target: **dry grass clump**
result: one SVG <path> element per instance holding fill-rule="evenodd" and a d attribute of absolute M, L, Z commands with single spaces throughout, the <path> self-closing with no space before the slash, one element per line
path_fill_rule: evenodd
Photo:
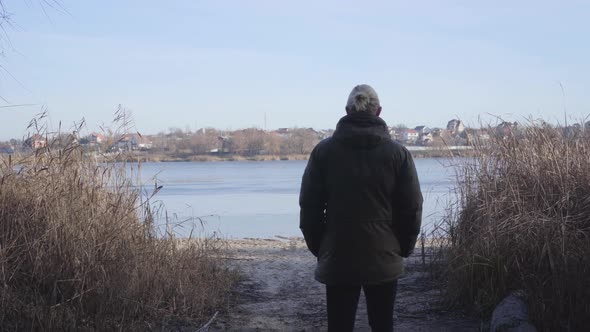
<path fill-rule="evenodd" d="M 488 142 L 475 142 L 475 158 L 467 161 L 460 167 L 458 195 L 459 201 L 440 230 L 447 243 L 443 246 L 445 287 L 448 298 L 453 304 L 462 305 L 487 315 L 501 299 L 514 290 L 525 290 L 531 317 L 538 328 L 548 331 L 580 331 L 590 326 L 590 132 L 580 127 L 558 128 L 545 125 L 537 126 L 530 124 L 521 129 L 511 128 L 494 134 Z"/>
<path fill-rule="evenodd" d="M 213 315 L 215 310 L 226 304 L 228 292 L 234 277 L 217 258 L 223 243 L 215 238 L 180 242 L 169 234 L 159 234 L 148 205 L 142 200 L 139 190 L 125 175 L 125 166 L 120 164 L 94 163 L 83 157 L 74 139 L 64 143 L 62 136 L 62 141 L 39 150 L 34 154 L 16 162 L 10 158 L 0 159 L 0 330 L 142 330 L 160 329 L 170 326 L 199 324 Z"/>

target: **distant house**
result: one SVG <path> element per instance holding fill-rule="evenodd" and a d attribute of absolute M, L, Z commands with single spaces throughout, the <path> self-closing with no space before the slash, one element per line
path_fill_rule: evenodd
<path fill-rule="evenodd" d="M 419 136 L 420 143 L 423 145 L 428 145 L 432 143 L 433 141 L 433 137 L 432 133 L 428 132 L 427 134 L 423 134 Z"/>
<path fill-rule="evenodd" d="M 87 137 L 89 143 L 94 144 L 100 144 L 104 142 L 106 142 L 106 138 L 103 134 L 94 132 Z"/>
<path fill-rule="evenodd" d="M 480 129 L 477 133 L 477 135 L 478 139 L 483 140 L 488 140 L 490 139 L 490 135 L 487 129 Z"/>
<path fill-rule="evenodd" d="M 410 129 L 408 130 L 403 131 L 402 136 L 402 140 L 407 143 L 414 143 L 419 139 L 419 135 L 418 131 Z"/>
<path fill-rule="evenodd" d="M 394 127 L 390 127 L 388 128 L 389 130 L 390 136 L 393 138 L 395 138 L 397 133 L 395 128 Z"/>
<path fill-rule="evenodd" d="M 151 140 L 146 136 L 138 134 L 125 134 L 117 141 L 115 145 L 118 149 L 123 150 L 131 151 L 132 150 L 148 150 L 152 148 L 153 144 Z"/>
<path fill-rule="evenodd" d="M 447 125 L 447 129 L 450 133 L 450 134 L 454 136 L 459 135 L 465 130 L 465 126 L 462 121 L 457 119 L 454 119 L 449 121 Z"/>
<path fill-rule="evenodd" d="M 276 134 L 277 134 L 282 137 L 286 137 L 291 135 L 291 131 L 290 128 L 280 128 L 273 132 Z"/>
<path fill-rule="evenodd" d="M 150 138 L 144 135 L 135 135 L 134 137 L 135 141 L 134 142 L 138 149 L 143 150 L 148 150 L 152 149 L 153 145 L 153 143 Z"/>
<path fill-rule="evenodd" d="M 429 127 L 425 126 L 421 125 L 423 126 L 416 126 L 414 130 L 419 133 L 418 134 L 418 139 L 421 144 L 426 145 L 432 142 L 433 138 L 432 131 Z"/>
<path fill-rule="evenodd" d="M 419 134 L 420 135 L 426 135 L 432 132 L 432 131 L 429 127 L 425 126 L 418 126 L 413 130 L 416 130 Z"/>
<path fill-rule="evenodd" d="M 34 134 L 28 138 L 24 141 L 24 145 L 33 149 L 37 149 L 46 147 L 47 145 L 47 140 L 42 136 L 38 134 Z"/>
<path fill-rule="evenodd" d="M 389 131 L 391 138 L 398 142 L 403 142 L 403 132 L 406 130 L 395 127 L 391 127 L 390 126 Z"/>
<path fill-rule="evenodd" d="M 432 129 L 431 130 L 431 135 L 432 133 L 433 137 L 436 137 L 441 136 L 441 135 L 443 131 L 443 129 L 441 128 L 434 128 Z"/>
<path fill-rule="evenodd" d="M 332 136 L 334 131 L 335 130 L 329 129 L 323 129 L 325 130 L 320 130 L 318 133 L 318 135 L 320 139 L 324 139 Z"/>
<path fill-rule="evenodd" d="M 217 152 L 210 152 L 213 153 L 228 153 L 230 150 L 231 144 L 232 142 L 230 137 L 225 135 L 221 135 L 219 136 L 218 137 L 218 144 L 220 147 L 221 148 L 217 149 Z"/>
<path fill-rule="evenodd" d="M 499 135 L 504 137 L 509 135 L 516 131 L 518 126 L 517 122 L 510 123 L 512 122 L 501 122 L 496 128 L 496 133 Z"/>
<path fill-rule="evenodd" d="M 132 135 L 130 134 L 124 134 L 118 139 L 114 145 L 114 147 L 118 148 L 120 150 L 125 150 L 129 151 L 132 150 L 132 146 L 131 139 Z"/>

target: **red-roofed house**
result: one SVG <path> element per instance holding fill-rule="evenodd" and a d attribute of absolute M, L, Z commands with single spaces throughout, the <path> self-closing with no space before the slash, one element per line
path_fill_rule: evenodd
<path fill-rule="evenodd" d="M 88 142 L 91 143 L 100 144 L 106 141 L 106 137 L 103 134 L 94 132 L 88 136 Z"/>
<path fill-rule="evenodd" d="M 47 146 L 47 140 L 42 136 L 38 134 L 35 134 L 30 137 L 26 139 L 24 143 L 25 145 L 26 146 L 31 148 L 36 149 L 42 148 Z"/>
<path fill-rule="evenodd" d="M 418 131 L 410 129 L 408 130 L 403 131 L 402 136 L 403 141 L 408 143 L 412 143 L 417 141 L 419 137 L 419 135 Z"/>

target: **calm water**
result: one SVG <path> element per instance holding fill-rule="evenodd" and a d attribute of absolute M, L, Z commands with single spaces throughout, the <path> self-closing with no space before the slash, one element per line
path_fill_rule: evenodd
<path fill-rule="evenodd" d="M 155 181 L 163 187 L 152 200 L 154 205 L 162 205 L 168 213 L 168 220 L 179 223 L 173 230 L 180 236 L 186 236 L 193 230 L 194 234 L 202 236 L 215 232 L 229 238 L 288 236 L 299 236 L 298 220 L 299 214 L 298 197 L 301 177 L 306 165 L 306 161 L 278 161 L 274 162 L 224 162 L 202 163 L 196 162 L 160 163 L 146 163 L 141 166 L 141 180 L 147 188 L 153 188 Z M 425 231 L 431 230 L 433 222 L 441 217 L 448 199 L 449 192 L 453 185 L 453 173 L 451 168 L 444 166 L 449 163 L 441 159 L 415 159 L 425 201 L 423 227 Z M 164 222 L 165 218 L 161 217 L 160 222 Z"/>

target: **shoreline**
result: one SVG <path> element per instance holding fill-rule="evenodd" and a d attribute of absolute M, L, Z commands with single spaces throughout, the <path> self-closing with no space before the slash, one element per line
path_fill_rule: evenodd
<path fill-rule="evenodd" d="M 254 162 L 277 161 L 307 161 L 309 158 L 309 154 L 269 155 L 255 155 L 251 156 L 231 155 L 198 155 L 181 153 L 177 154 L 153 153 L 145 151 L 132 151 L 121 153 L 86 153 L 84 157 L 93 158 L 100 162 L 108 161 L 123 162 L 149 162 L 153 163 L 164 162 L 246 162 L 250 161 Z M 469 157 L 473 156 L 473 151 L 469 149 L 427 148 L 429 149 L 418 149 L 412 145 L 407 147 L 413 158 L 418 159 L 428 158 L 445 159 L 459 157 Z M 0 154 L 0 157 L 25 158 L 30 155 L 27 154 L 14 153 L 16 154 Z"/>
<path fill-rule="evenodd" d="M 306 154 L 290 155 L 268 155 L 246 156 L 233 155 L 225 156 L 203 155 L 186 155 L 176 156 L 160 155 L 156 154 L 152 155 L 145 153 L 134 153 L 130 154 L 123 154 L 112 158 L 116 161 L 125 162 L 150 162 L 154 163 L 163 162 L 228 162 L 245 162 L 290 161 L 307 161 L 310 156 Z M 473 155 L 470 150 L 452 150 L 438 149 L 436 150 L 424 150 L 414 151 L 410 150 L 412 157 L 416 159 L 432 158 L 439 159 L 462 157 L 469 157 Z M 108 156 L 97 157 L 99 160 Z"/>

